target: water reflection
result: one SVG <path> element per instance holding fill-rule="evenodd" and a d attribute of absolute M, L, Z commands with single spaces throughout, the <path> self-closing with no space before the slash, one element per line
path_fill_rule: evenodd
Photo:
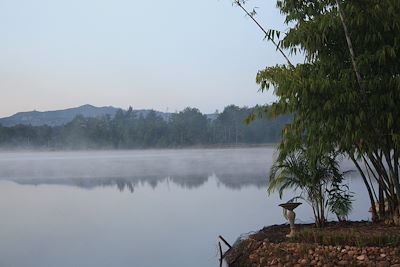
<path fill-rule="evenodd" d="M 222 234 L 231 244 L 241 234 L 269 225 L 286 222 L 278 205 L 281 201 L 276 193 L 268 197 L 265 191 L 268 171 L 274 150 L 266 148 L 248 149 L 135 151 L 107 152 L 0 153 L 0 181 L 0 194 L 0 266 L 37 267 L 68 267 L 72 266 L 103 267 L 113 266 L 118 267 L 138 266 L 142 267 L 167 266 L 217 267 L 218 261 L 216 237 Z M 368 197 L 362 184 L 362 179 L 349 179 L 350 189 L 357 194 L 351 219 L 368 219 Z M 301 205 L 297 211 L 298 222 L 310 222 L 313 213 L 308 205 Z M 288 191 L 285 200 L 292 197 Z"/>
<path fill-rule="evenodd" d="M 211 177 L 215 177 L 219 185 L 232 189 L 239 190 L 245 186 L 265 187 L 266 177 L 274 150 L 267 148 L 251 148 L 253 149 L 184 150 L 117 151 L 83 152 L 45 152 L 1 153 L 0 162 L 0 179 L 13 181 L 19 184 L 34 185 L 66 185 L 89 189 L 97 187 L 116 186 L 120 192 L 127 190 L 133 193 L 138 184 L 149 184 L 152 188 L 156 188 L 158 184 L 167 181 L 186 189 L 193 189 L 204 185 Z"/>
<path fill-rule="evenodd" d="M 98 187 L 116 187 L 121 192 L 127 191 L 133 193 L 138 185 L 149 185 L 151 188 L 156 189 L 158 185 L 166 182 L 175 184 L 184 189 L 195 189 L 202 186 L 209 181 L 210 178 L 214 178 L 217 182 L 217 186 L 222 186 L 234 190 L 239 190 L 244 187 L 253 186 L 259 188 L 266 187 L 266 178 L 262 175 L 248 175 L 239 174 L 235 175 L 231 174 L 227 175 L 226 174 L 218 175 L 213 174 L 207 175 L 195 175 L 180 175 L 164 177 L 166 176 L 117 177 L 110 177 L 100 178 L 96 177 L 90 178 L 28 178 L 20 179 L 16 178 L 4 180 L 10 180 L 21 185 L 32 185 L 36 186 L 43 185 L 59 185 L 72 186 L 87 189 L 92 189 Z"/>

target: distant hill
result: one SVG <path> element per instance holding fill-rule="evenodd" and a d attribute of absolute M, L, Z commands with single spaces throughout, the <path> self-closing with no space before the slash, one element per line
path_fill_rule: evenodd
<path fill-rule="evenodd" d="M 112 118 L 120 108 L 116 108 L 111 106 L 103 107 L 96 107 L 89 104 L 78 107 L 65 109 L 64 110 L 46 111 L 42 112 L 38 111 L 23 112 L 19 112 L 9 117 L 0 118 L 0 125 L 7 127 L 11 127 L 20 124 L 25 125 L 40 126 L 44 125 L 53 126 L 60 126 L 65 124 L 73 120 L 76 116 L 81 115 L 87 118 L 93 118 L 100 117 L 108 115 Z M 161 116 L 165 120 L 169 119 L 172 113 L 167 113 L 156 111 L 157 115 Z M 144 110 L 134 110 L 138 113 L 146 117 L 150 110 Z M 207 118 L 213 120 L 216 118 L 216 114 L 206 114 Z"/>
<path fill-rule="evenodd" d="M 81 115 L 85 117 L 99 117 L 107 115 L 114 116 L 118 109 L 110 106 L 108 107 L 97 107 L 90 105 L 84 105 L 79 107 L 53 111 L 46 111 L 42 112 L 38 111 L 23 112 L 19 112 L 9 117 L 3 118 L 0 119 L 0 124 L 6 127 L 14 126 L 19 124 L 37 126 L 47 125 L 52 126 L 58 126 L 63 125 L 73 120 L 77 115 Z"/>

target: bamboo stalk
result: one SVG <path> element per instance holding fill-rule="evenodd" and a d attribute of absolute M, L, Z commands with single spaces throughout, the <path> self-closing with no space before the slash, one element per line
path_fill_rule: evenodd
<path fill-rule="evenodd" d="M 232 247 L 220 234 L 219 237 L 222 241 L 223 241 L 225 245 L 229 247 L 230 250 Z"/>

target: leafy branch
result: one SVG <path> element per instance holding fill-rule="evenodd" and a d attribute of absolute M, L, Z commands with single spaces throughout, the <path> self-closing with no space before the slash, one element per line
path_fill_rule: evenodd
<path fill-rule="evenodd" d="M 276 48 L 281 54 L 285 59 L 290 67 L 294 69 L 294 66 L 289 59 L 282 49 L 280 47 L 278 43 L 274 40 L 275 34 L 279 38 L 280 33 L 278 31 L 270 30 L 265 30 L 263 26 L 254 18 L 257 13 L 255 9 L 251 10 L 253 11 L 249 11 L 242 5 L 244 5 L 246 1 L 244 0 L 234 0 L 233 4 L 238 6 L 240 8 L 245 12 L 247 16 L 249 16 L 252 20 L 262 31 L 265 35 L 265 39 L 267 39 L 273 43 Z"/>

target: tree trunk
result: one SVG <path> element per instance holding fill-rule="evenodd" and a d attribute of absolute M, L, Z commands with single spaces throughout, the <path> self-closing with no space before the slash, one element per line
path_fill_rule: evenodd
<path fill-rule="evenodd" d="M 370 200 L 371 207 L 372 219 L 373 222 L 377 222 L 378 220 L 377 211 L 376 209 L 374 196 L 372 191 L 371 186 L 368 181 L 365 175 L 365 174 L 355 158 L 352 156 L 350 156 L 350 157 L 361 175 L 362 178 L 367 190 Z"/>
<path fill-rule="evenodd" d="M 337 7 L 340 19 L 342 24 L 346 39 L 348 48 L 350 55 L 354 72 L 356 76 L 357 82 L 362 93 L 365 94 L 365 89 L 363 85 L 363 81 L 356 62 L 356 59 L 352 43 L 348 29 L 346 24 L 344 15 L 341 8 L 340 1 L 341 0 L 336 0 Z"/>

